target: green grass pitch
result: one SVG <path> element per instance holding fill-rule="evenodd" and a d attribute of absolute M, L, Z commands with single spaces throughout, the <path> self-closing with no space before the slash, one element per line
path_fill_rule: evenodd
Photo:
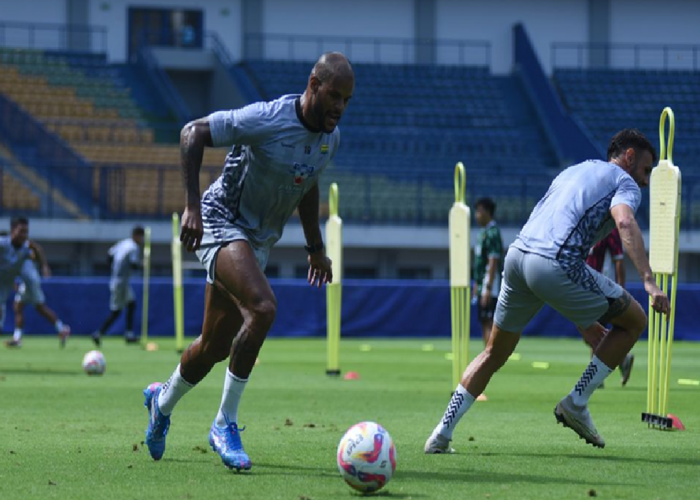
<path fill-rule="evenodd" d="M 556 424 L 552 412 L 555 403 L 572 388 L 587 363 L 588 351 L 581 341 L 524 338 L 519 347 L 520 361 L 510 361 L 495 377 L 487 391 L 489 402 L 477 403 L 458 428 L 453 443 L 459 454 L 448 456 L 427 456 L 422 453 L 424 441 L 442 414 L 450 395 L 450 362 L 445 359 L 449 340 L 384 340 L 342 341 L 341 370 L 360 372 L 360 380 L 331 379 L 325 376 L 325 341 L 269 339 L 242 400 L 241 423 L 247 426 L 242 438 L 254 464 L 250 474 L 227 471 L 208 446 L 208 430 L 219 404 L 225 364 L 220 364 L 174 411 L 165 457 L 158 463 L 151 460 L 142 444 L 146 420 L 141 391 L 150 382 L 167 378 L 178 361 L 171 340 L 156 339 L 161 349 L 151 353 L 110 338 L 102 348 L 107 360 L 107 374 L 90 378 L 81 372 L 81 358 L 93 345 L 85 338 L 71 338 L 65 350 L 59 350 L 57 339 L 26 337 L 22 350 L 0 350 L 0 499 L 121 499 L 339 500 L 359 497 L 340 479 L 335 462 L 336 445 L 347 428 L 358 421 L 375 420 L 387 428 L 397 445 L 397 473 L 379 497 L 402 499 L 582 499 L 594 496 L 604 499 L 697 499 L 700 462 L 700 387 L 678 386 L 678 378 L 700 379 L 700 344 L 678 342 L 674 346 L 670 410 L 682 418 L 688 431 L 664 432 L 648 429 L 640 420 L 646 397 L 646 342 L 635 347 L 636 364 L 628 387 L 619 387 L 619 373 L 614 373 L 592 399 L 591 412 L 608 445 L 603 451 L 584 444 L 572 431 Z M 549 370 L 533 369 L 533 361 L 550 362 Z M 481 345 L 472 341 L 472 357 Z M 360 349 L 362 343 L 372 347 L 367 353 Z M 428 342 L 435 350 L 421 349 Z"/>

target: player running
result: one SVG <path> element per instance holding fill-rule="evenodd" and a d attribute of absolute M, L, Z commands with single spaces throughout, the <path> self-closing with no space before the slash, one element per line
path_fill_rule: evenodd
<path fill-rule="evenodd" d="M 578 326 L 585 340 L 595 347 L 595 354 L 572 391 L 555 406 L 554 413 L 557 421 L 572 429 L 588 443 L 601 448 L 605 445 L 589 414 L 588 401 L 594 391 L 623 360 L 647 325 L 647 317 L 640 304 L 621 287 L 585 264 L 585 259 L 592 244 L 609 233 L 614 226 L 618 228 L 625 248 L 642 279 L 654 310 L 668 315 L 669 300 L 656 284 L 645 251 L 642 235 L 634 215 L 641 200 L 641 187 L 647 186 L 652 167 L 657 161 L 655 149 L 638 130 L 624 129 L 613 137 L 608 149 L 608 161 L 590 160 L 566 169 L 555 178 L 547 192 L 534 209 L 525 225 L 507 252 L 504 265 L 503 282 L 497 305 L 492 332 L 487 347 L 467 367 L 442 418 L 426 442 L 425 453 L 449 453 L 453 430 L 495 373 L 506 361 L 516 347 L 523 329 L 546 302 Z M 598 320 L 612 323 L 613 327 L 608 333 Z"/>
<path fill-rule="evenodd" d="M 0 236 L 0 300 L 2 304 L 0 308 L 0 326 L 4 320 L 5 304 L 8 295 L 15 290 L 15 280 L 20 277 L 21 281 L 15 300 L 16 325 L 13 338 L 5 342 L 6 346 L 12 348 L 22 347 L 23 325 L 24 327 L 23 307 L 26 303 L 33 303 L 37 311 L 53 325 L 58 333 L 60 346 L 64 347 L 67 339 L 70 334 L 70 327 L 62 322 L 56 315 L 45 303 L 45 299 L 35 261 L 42 269 L 44 276 L 50 276 L 50 270 L 42 248 L 36 243 L 28 239 L 29 233 L 29 220 L 23 217 L 16 217 L 11 220 L 11 227 L 9 235 Z M 21 303 L 17 303 L 18 297 Z"/>
<path fill-rule="evenodd" d="M 144 243 L 144 230 L 140 225 L 133 228 L 131 237 L 120 241 L 111 247 L 107 253 L 111 264 L 110 295 L 110 314 L 99 330 L 92 334 L 92 339 L 96 346 L 100 346 L 102 337 L 117 318 L 123 309 L 127 308 L 125 340 L 128 343 L 136 343 L 140 340 L 133 332 L 133 323 L 136 306 L 135 294 L 129 282 L 132 270 L 140 269 L 142 265 L 141 258 L 141 249 Z"/>
<path fill-rule="evenodd" d="M 186 205 L 182 218 L 181 241 L 189 251 L 195 251 L 207 272 L 204 319 L 201 335 L 187 348 L 174 372 L 165 385 L 151 384 L 144 391 L 149 417 L 146 442 L 153 460 L 162 458 L 171 414 L 177 402 L 209 373 L 214 365 L 230 356 L 220 408 L 211 427 L 208 441 L 226 466 L 240 471 L 250 469 L 251 462 L 242 445 L 238 423 L 239 403 L 259 352 L 275 318 L 277 303 L 264 272 L 270 249 L 280 238 L 285 224 L 297 207 L 307 244 L 309 269 L 308 283 L 319 287 L 332 281 L 331 262 L 326 256 L 319 224 L 319 177 L 337 151 L 340 135 L 337 125 L 354 91 L 354 73 L 348 60 L 341 53 L 326 53 L 314 65 L 303 95 L 287 95 L 270 102 L 259 102 L 237 110 L 217 112 L 186 125 L 181 134 L 181 163 L 186 192 Z M 199 173 L 204 147 L 233 147 L 226 159 L 222 174 L 206 191 L 200 202 Z"/>

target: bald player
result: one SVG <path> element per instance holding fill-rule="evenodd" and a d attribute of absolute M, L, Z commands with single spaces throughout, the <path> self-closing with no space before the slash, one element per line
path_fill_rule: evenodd
<path fill-rule="evenodd" d="M 154 382 L 143 391 L 149 415 L 146 442 L 153 460 L 162 458 L 171 414 L 177 402 L 207 375 L 214 365 L 230 356 L 221 404 L 210 430 L 209 443 L 229 469 L 250 470 L 251 462 L 242 445 L 238 423 L 239 403 L 260 350 L 275 318 L 277 303 L 264 272 L 270 249 L 280 238 L 286 223 L 297 207 L 307 245 L 310 285 L 319 287 L 332 281 L 331 262 L 326 255 L 319 224 L 319 177 L 338 150 L 340 135 L 337 125 L 354 91 L 354 73 L 348 60 L 340 52 L 321 55 L 311 72 L 303 95 L 286 95 L 270 102 L 258 102 L 240 109 L 216 112 L 186 125 L 181 132 L 181 165 L 186 194 L 186 204 L 182 218 L 180 239 L 188 251 L 195 251 L 207 273 L 204 318 L 201 335 L 187 348 L 169 380 L 163 385 Z M 205 147 L 231 147 L 221 175 L 200 198 L 199 173 Z"/>

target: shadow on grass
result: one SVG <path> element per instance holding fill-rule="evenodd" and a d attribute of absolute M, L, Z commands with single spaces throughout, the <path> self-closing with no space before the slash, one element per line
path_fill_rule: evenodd
<path fill-rule="evenodd" d="M 34 367 L 28 367 L 24 368 L 0 368 L 0 375 L 34 375 L 47 376 L 51 375 L 66 376 L 76 376 L 80 375 L 85 376 L 83 372 L 76 370 L 70 370 Z"/>
<path fill-rule="evenodd" d="M 514 483 L 549 484 L 571 485 L 576 484 L 584 486 L 590 486 L 590 480 L 579 480 L 551 475 L 521 474 L 515 472 L 501 473 L 479 470 L 467 467 L 463 470 L 443 470 L 438 471 L 414 470 L 398 467 L 395 477 L 428 482 L 451 482 L 461 484 L 466 482 L 477 483 L 507 484 Z M 312 476 L 318 478 L 319 476 L 338 477 L 338 471 L 334 468 L 325 468 L 307 467 L 295 465 L 284 465 L 260 463 L 256 463 L 257 466 L 275 470 L 272 472 L 266 471 L 265 474 L 289 476 Z M 602 482 L 598 480 L 595 484 L 613 486 L 632 486 L 635 484 L 620 482 Z M 392 494 L 390 490 L 386 490 L 385 496 L 393 498 L 401 498 L 416 497 L 416 495 L 406 494 Z M 555 457 L 558 455 L 546 455 L 542 454 L 541 457 Z M 497 454 L 481 454 L 481 456 L 494 456 Z M 380 492 L 372 496 L 382 496 L 382 492 Z M 518 456 L 514 454 L 502 454 L 507 455 Z M 538 455 L 532 453 L 533 457 Z M 596 458 L 592 456 L 587 458 Z"/>
<path fill-rule="evenodd" d="M 511 472 L 503 473 L 465 468 L 465 471 L 442 471 L 438 472 L 410 470 L 402 469 L 396 473 L 400 477 L 405 476 L 412 479 L 417 479 L 422 481 L 453 482 L 461 484 L 468 483 L 481 483 L 504 484 L 519 483 L 563 485 L 575 485 L 590 486 L 590 480 L 578 480 L 567 477 L 562 477 L 555 475 L 545 475 Z M 597 485 L 620 486 L 631 486 L 634 484 L 619 482 L 606 482 L 596 481 Z"/>
<path fill-rule="evenodd" d="M 575 459 L 594 460 L 598 462 L 633 463 L 659 464 L 700 466 L 700 458 L 696 459 L 688 458 L 668 458 L 648 457 L 650 458 L 595 454 L 587 455 L 580 454 L 546 453 L 481 453 L 480 456 L 486 457 L 511 456 L 515 457 L 534 458 L 567 459 Z"/>

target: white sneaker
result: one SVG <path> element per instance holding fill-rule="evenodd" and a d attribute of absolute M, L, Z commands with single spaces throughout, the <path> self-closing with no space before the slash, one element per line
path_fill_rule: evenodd
<path fill-rule="evenodd" d="M 564 426 L 570 428 L 579 435 L 579 437 L 595 447 L 605 448 L 605 441 L 598 433 L 592 420 L 587 406 L 580 407 L 573 404 L 569 394 L 556 405 L 554 410 L 554 414 L 558 422 Z"/>
<path fill-rule="evenodd" d="M 433 432 L 426 442 L 424 448 L 424 452 L 427 454 L 449 454 L 456 453 L 454 449 L 450 447 L 450 439 L 438 433 Z"/>

